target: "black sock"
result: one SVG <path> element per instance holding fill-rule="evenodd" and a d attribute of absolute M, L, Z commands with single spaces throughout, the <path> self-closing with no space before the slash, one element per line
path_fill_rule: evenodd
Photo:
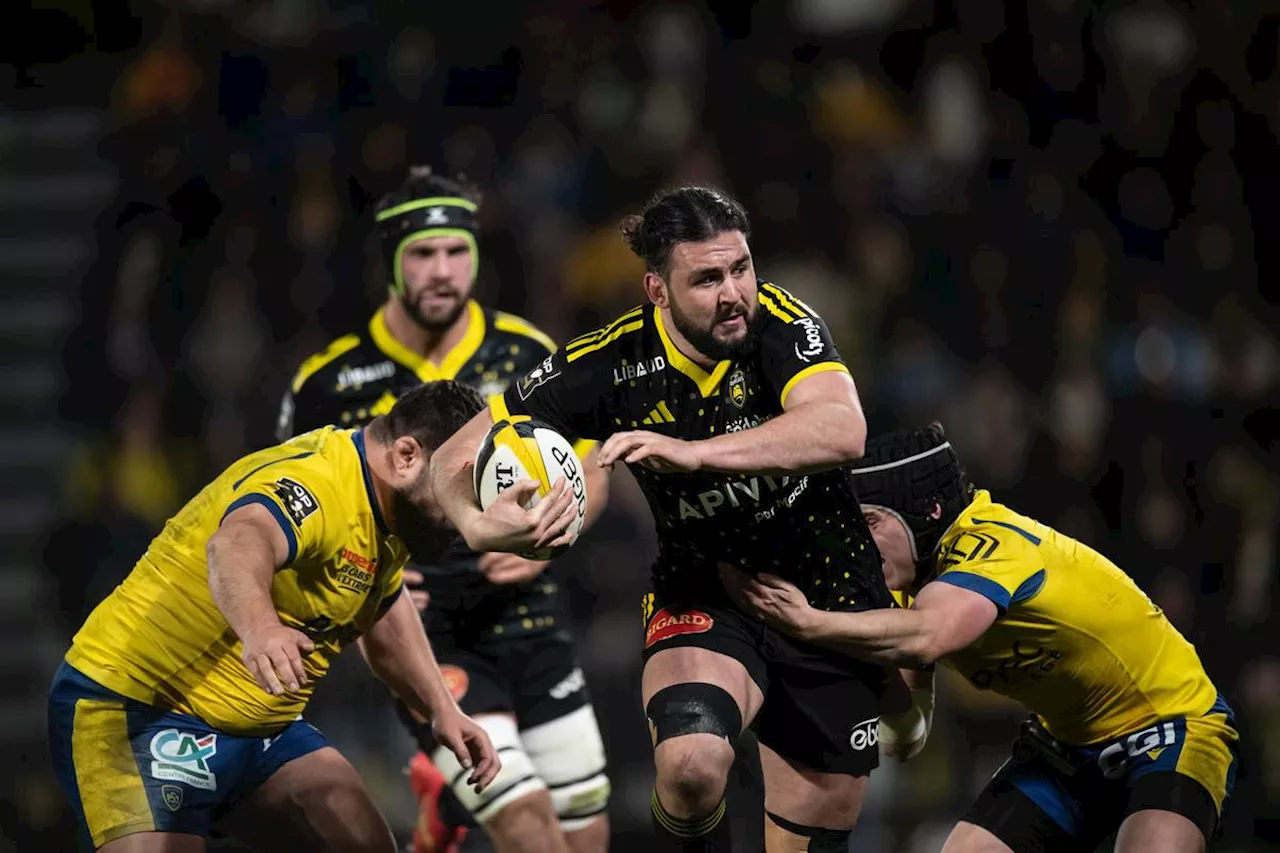
<path fill-rule="evenodd" d="M 726 807 L 723 798 L 711 814 L 699 818 L 685 819 L 671 816 L 662 805 L 655 790 L 652 799 L 652 819 L 658 843 L 655 850 L 664 852 L 679 851 L 683 853 L 731 853 L 730 821 L 725 818 Z"/>

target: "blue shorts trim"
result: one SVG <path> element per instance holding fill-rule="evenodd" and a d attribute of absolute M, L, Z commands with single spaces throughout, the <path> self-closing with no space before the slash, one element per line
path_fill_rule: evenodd
<path fill-rule="evenodd" d="M 311 724 L 299 719 L 269 738 L 237 736 L 212 728 L 199 719 L 141 703 L 111 691 L 64 662 L 53 677 L 48 707 L 48 725 L 53 769 L 76 818 L 78 839 L 82 849 L 92 851 L 108 841 L 139 831 L 173 832 L 207 837 L 213 824 L 229 809 L 253 792 L 285 763 L 329 745 L 327 738 Z M 79 778 L 94 778 L 92 789 L 82 791 Z"/>

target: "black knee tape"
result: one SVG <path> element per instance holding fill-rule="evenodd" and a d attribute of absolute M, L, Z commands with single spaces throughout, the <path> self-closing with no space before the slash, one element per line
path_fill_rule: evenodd
<path fill-rule="evenodd" d="M 848 840 L 852 830 L 848 829 L 838 830 L 810 827 L 789 821 L 771 812 L 766 812 L 769 820 L 779 827 L 795 835 L 809 838 L 807 849 L 808 853 L 847 853 L 848 847 Z"/>
<path fill-rule="evenodd" d="M 667 739 L 695 733 L 709 733 L 732 740 L 740 733 L 742 725 L 741 713 L 734 698 L 719 686 L 699 682 L 688 682 L 667 687 L 655 693 L 647 705 L 646 713 L 654 733 L 655 745 Z"/>

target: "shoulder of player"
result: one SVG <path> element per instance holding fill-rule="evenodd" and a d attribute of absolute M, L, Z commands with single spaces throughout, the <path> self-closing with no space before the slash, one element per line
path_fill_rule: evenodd
<path fill-rule="evenodd" d="M 493 311 L 490 316 L 491 337 L 525 343 L 532 342 L 545 351 L 542 356 L 552 353 L 558 348 L 553 339 L 527 320 L 519 316 L 500 311 Z"/>
<path fill-rule="evenodd" d="M 563 357 L 566 364 L 585 368 L 611 365 L 620 358 L 643 358 L 648 350 L 654 348 L 653 337 L 643 331 L 652 327 L 652 306 L 642 305 L 634 308 L 607 324 L 593 331 L 570 340 L 563 346 Z M 659 343 L 657 352 L 662 352 Z"/>
<path fill-rule="evenodd" d="M 307 357 L 296 370 L 289 389 L 295 394 L 308 387 L 333 376 L 345 366 L 362 366 L 379 362 L 388 362 L 389 358 L 370 342 L 366 334 L 352 332 L 335 339 L 323 349 Z"/>
<path fill-rule="evenodd" d="M 1042 525 L 1013 511 L 1001 504 L 990 502 L 981 491 L 973 503 L 964 511 L 944 536 L 939 546 L 939 568 L 944 571 L 962 564 L 978 564 L 989 561 L 1027 558 L 1038 559 L 1038 551 L 1044 540 L 1045 531 Z"/>
<path fill-rule="evenodd" d="M 793 294 L 772 282 L 757 280 L 758 302 L 768 317 L 789 324 L 805 319 L 820 319 L 818 313 Z"/>

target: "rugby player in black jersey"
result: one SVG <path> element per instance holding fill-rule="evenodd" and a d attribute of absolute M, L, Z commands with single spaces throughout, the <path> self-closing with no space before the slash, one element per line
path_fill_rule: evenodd
<path fill-rule="evenodd" d="M 568 434 L 601 440 L 600 465 L 627 464 L 646 495 L 658 529 L 659 552 L 644 605 L 645 643 L 642 691 L 655 749 L 657 780 L 651 807 L 661 850 L 733 850 L 723 797 L 737 737 L 748 724 L 757 732 L 765 781 L 767 850 L 844 851 L 859 810 L 868 773 L 879 763 L 875 736 L 889 672 L 782 636 L 733 607 L 721 586 L 715 564 L 731 553 L 751 571 L 779 572 L 800 584 L 815 607 L 854 610 L 892 606 L 875 545 L 858 512 L 849 472 L 840 467 L 862 455 L 866 429 L 856 389 L 821 319 L 805 304 L 775 284 L 758 281 L 749 248 L 747 216 L 738 203 L 715 189 L 688 186 L 662 195 L 623 228 L 630 246 L 647 264 L 644 287 L 648 301 L 604 328 L 571 341 L 500 396 L 432 458 L 437 500 L 469 541 L 479 510 L 471 491 L 469 467 L 475 444 L 496 419 L 521 413 Z"/>
<path fill-rule="evenodd" d="M 609 789 L 603 745 L 571 638 L 562 623 L 557 583 L 545 570 L 548 565 L 505 553 L 477 553 L 460 546 L 446 563 L 406 571 L 406 581 L 416 577 L 429 597 L 423 620 L 444 674 L 460 706 L 486 729 L 501 754 L 504 769 L 481 795 L 469 788 L 456 760 L 432 740 L 430 729 L 397 702 L 398 710 L 423 750 L 411 763 L 411 779 L 422 807 L 414 844 L 419 853 L 453 850 L 471 818 L 484 825 L 499 853 L 602 853 L 608 842 L 607 806 Z M 522 318 L 484 308 L 471 298 L 479 261 L 476 237 L 478 192 L 463 183 L 415 167 L 403 184 L 376 205 L 375 220 L 391 279 L 388 298 L 364 328 L 339 338 L 302 364 L 283 403 L 279 423 L 280 439 L 327 424 L 359 426 L 389 409 L 399 395 L 431 379 L 454 379 L 487 395 L 498 393 L 556 350 L 553 341 Z M 597 465 L 586 465 L 592 497 L 587 523 L 597 516 L 607 500 L 607 478 Z M 472 833 L 463 850 L 484 849 L 482 834 Z"/>

